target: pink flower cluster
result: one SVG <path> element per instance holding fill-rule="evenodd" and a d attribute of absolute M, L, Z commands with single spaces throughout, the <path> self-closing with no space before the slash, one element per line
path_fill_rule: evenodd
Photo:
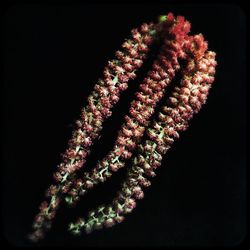
<path fill-rule="evenodd" d="M 103 78 L 99 79 L 88 99 L 88 105 L 81 111 L 80 119 L 76 121 L 76 128 L 69 142 L 68 148 L 62 156 L 63 160 L 54 176 L 56 183 L 50 186 L 46 193 L 48 200 L 41 202 L 40 211 L 36 218 L 33 226 L 34 231 L 29 238 L 34 241 L 41 239 L 47 229 L 51 227 L 51 223 L 64 196 L 67 204 L 75 204 L 81 196 L 100 182 L 104 182 L 120 169 L 124 167 L 127 161 L 132 158 L 133 165 L 128 169 L 128 174 L 112 204 L 100 206 L 95 210 L 91 211 L 86 219 L 80 218 L 74 223 L 70 223 L 69 230 L 75 234 L 79 234 L 83 228 L 88 233 L 95 229 L 112 226 L 123 221 L 126 214 L 130 213 L 136 206 L 136 200 L 144 198 L 143 188 L 151 186 L 150 178 L 156 175 L 155 170 L 159 167 L 164 156 L 175 140 L 179 138 L 179 132 L 187 130 L 189 120 L 198 112 L 206 101 L 210 87 L 214 79 L 216 62 L 214 52 L 207 51 L 208 45 L 201 34 L 192 36 L 188 34 L 192 25 L 181 16 L 176 17 L 171 13 L 165 16 L 161 16 L 158 24 L 143 24 L 140 28 L 132 30 L 132 38 L 125 41 L 122 45 L 122 50 L 116 52 L 116 59 L 109 61 L 103 72 Z M 112 108 L 119 100 L 121 93 L 127 89 L 129 80 L 136 78 L 136 72 L 142 65 L 149 50 L 149 46 L 156 40 L 162 43 L 160 51 L 143 81 L 140 85 L 139 91 L 135 93 L 135 100 L 132 101 L 129 114 L 125 116 L 125 121 L 118 133 L 113 149 L 90 171 L 82 174 L 77 172 L 84 164 L 94 142 L 99 136 L 104 120 L 112 115 Z M 154 121 L 150 121 L 158 103 L 164 96 L 165 90 L 180 69 L 182 77 L 180 83 L 175 86 L 170 96 Z M 180 60 L 185 61 L 185 66 L 181 66 Z M 147 138 L 142 141 L 144 134 Z M 134 151 L 139 152 L 133 156 Z"/>
<path fill-rule="evenodd" d="M 33 240 L 38 240 L 43 236 L 44 232 L 54 217 L 61 200 L 61 193 L 67 193 L 71 184 L 71 179 L 74 179 L 74 173 L 81 168 L 82 168 L 90 152 L 90 148 L 99 135 L 102 129 L 102 125 L 105 119 L 111 116 L 113 107 L 119 100 L 121 93 L 127 89 L 129 80 L 136 78 L 136 71 L 142 66 L 143 62 L 146 58 L 150 45 L 156 40 L 156 25 L 152 23 L 148 24 L 144 23 L 138 29 L 133 29 L 131 38 L 126 40 L 122 45 L 122 49 L 116 52 L 116 58 L 108 62 L 108 64 L 104 69 L 103 76 L 94 87 L 94 89 L 88 98 L 88 102 L 87 106 L 83 108 L 80 115 L 80 119 L 76 121 L 76 128 L 73 132 L 68 144 L 68 148 L 62 156 L 62 161 L 54 174 L 54 178 L 57 184 L 50 187 L 46 193 L 49 200 L 43 202 L 38 215 L 36 216 L 33 227 L 35 231 L 29 236 Z M 57 202 L 53 203 L 55 199 Z"/>
<path fill-rule="evenodd" d="M 178 18 L 175 23 L 170 18 L 170 21 L 163 23 L 168 25 L 168 29 L 164 28 L 164 35 L 163 44 L 157 57 L 152 66 L 152 70 L 149 71 L 143 82 L 140 86 L 140 91 L 135 94 L 135 99 L 131 104 L 129 115 L 125 116 L 125 121 L 120 130 L 113 149 L 108 154 L 105 158 L 98 162 L 97 166 L 91 170 L 91 173 L 85 172 L 82 179 L 77 179 L 73 187 L 70 191 L 68 196 L 66 196 L 66 200 L 70 205 L 79 199 L 79 194 L 85 194 L 88 189 L 92 188 L 97 184 L 104 181 L 108 178 L 112 176 L 112 173 L 125 166 L 126 160 L 130 159 L 134 150 L 141 139 L 153 113 L 157 104 L 162 98 L 167 87 L 174 77 L 176 72 L 180 69 L 179 60 L 180 58 L 184 59 L 187 55 L 184 51 L 185 42 L 190 28 L 183 29 L 183 27 L 189 27 L 188 22 L 183 19 Z M 181 37 L 179 34 L 179 30 L 183 30 Z"/>
<path fill-rule="evenodd" d="M 148 127 L 146 131 L 148 136 L 144 143 L 138 145 L 139 154 L 133 158 L 133 165 L 128 171 L 127 179 L 123 183 L 119 192 L 111 204 L 101 206 L 95 210 L 90 212 L 86 222 L 83 218 L 79 219 L 83 223 L 70 223 L 69 230 L 75 234 L 79 234 L 83 228 L 88 233 L 94 230 L 105 227 L 109 228 L 118 223 L 120 223 L 125 219 L 125 215 L 131 212 L 136 206 L 136 200 L 144 198 L 143 188 L 147 187 L 151 185 L 149 178 L 156 176 L 155 171 L 161 164 L 164 155 L 171 146 L 175 140 L 179 138 L 179 132 L 184 131 L 188 128 L 188 121 L 192 118 L 195 113 L 198 113 L 202 106 L 206 101 L 209 89 L 214 80 L 215 68 L 216 64 L 214 52 L 203 50 L 207 45 L 202 35 L 197 35 L 189 38 L 189 46 L 185 48 L 190 52 L 194 45 L 197 51 L 188 58 L 186 68 L 182 71 L 183 76 L 179 86 L 176 86 L 172 94 L 167 101 L 167 105 L 162 107 L 162 111 L 158 114 L 157 119 L 152 122 L 152 126 Z"/>

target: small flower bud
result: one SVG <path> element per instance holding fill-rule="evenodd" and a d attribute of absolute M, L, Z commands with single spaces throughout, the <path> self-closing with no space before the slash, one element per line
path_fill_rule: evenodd
<path fill-rule="evenodd" d="M 122 63 L 132 63 L 132 58 L 129 56 L 124 56 L 122 60 Z"/>
<path fill-rule="evenodd" d="M 131 57 L 136 58 L 138 57 L 138 51 L 137 53 L 136 49 L 132 48 L 130 49 L 128 50 L 130 51 L 128 51 Z"/>
<path fill-rule="evenodd" d="M 118 85 L 118 87 L 121 91 L 125 91 L 128 87 L 128 84 L 125 82 L 121 83 Z"/>
<path fill-rule="evenodd" d="M 132 49 L 133 46 L 129 41 L 125 41 L 122 45 L 122 47 L 127 49 L 128 50 Z"/>
<path fill-rule="evenodd" d="M 123 74 L 119 74 L 118 77 L 119 81 L 122 82 L 128 82 L 129 78 L 127 75 Z"/>
<path fill-rule="evenodd" d="M 133 134 L 132 130 L 128 128 L 125 126 L 123 126 L 122 129 L 123 134 L 127 137 L 129 137 L 133 136 Z"/>
<path fill-rule="evenodd" d="M 136 203 L 134 199 L 130 198 L 127 198 L 125 201 L 125 206 L 130 209 L 134 209 L 136 207 Z"/>
<path fill-rule="evenodd" d="M 92 186 L 94 186 L 92 181 L 88 180 L 86 181 L 84 186 L 86 187 L 84 188 L 90 189 L 94 187 Z"/>
<path fill-rule="evenodd" d="M 115 226 L 115 222 L 114 219 L 110 218 L 109 217 L 106 221 L 105 219 L 104 226 L 108 228 L 109 228 L 113 226 L 114 224 Z"/>
<path fill-rule="evenodd" d="M 82 126 L 82 124 L 80 120 L 78 120 L 77 119 L 76 124 L 78 127 L 79 128 L 83 127 Z"/>
<path fill-rule="evenodd" d="M 140 31 L 139 33 L 137 29 L 132 29 L 131 32 L 134 40 L 138 43 L 140 43 L 141 39 L 141 36 Z"/>
<path fill-rule="evenodd" d="M 114 172 L 115 172 L 119 169 L 117 164 L 116 163 L 112 163 L 109 165 L 109 169 Z"/>
<path fill-rule="evenodd" d="M 133 188 L 133 192 L 136 199 L 143 199 L 144 195 L 143 191 L 142 190 L 139 186 L 137 186 Z"/>
<path fill-rule="evenodd" d="M 127 76 L 131 79 L 135 79 L 136 77 L 136 76 L 135 72 L 127 72 Z"/>
<path fill-rule="evenodd" d="M 103 228 L 103 224 L 100 222 L 96 222 L 93 227 L 95 228 L 93 229 L 99 230 Z"/>
<path fill-rule="evenodd" d="M 115 95 L 111 95 L 110 99 L 112 103 L 113 104 L 117 103 L 119 100 L 119 96 Z"/>
<path fill-rule="evenodd" d="M 43 201 L 40 205 L 39 208 L 41 211 L 45 211 L 48 207 L 48 202 L 47 201 Z"/>
<path fill-rule="evenodd" d="M 117 215 L 119 216 L 117 216 L 114 218 L 117 223 L 120 223 L 124 221 L 125 217 L 123 216 Z"/>
<path fill-rule="evenodd" d="M 143 62 L 143 61 L 139 59 L 136 59 L 133 61 L 133 65 L 138 68 L 140 68 L 142 66 Z"/>
<path fill-rule="evenodd" d="M 179 95 L 179 98 L 183 104 L 188 104 L 189 97 L 186 95 Z"/>
<path fill-rule="evenodd" d="M 173 106 L 174 107 L 176 107 L 178 104 L 178 100 L 174 97 L 169 97 L 169 104 Z"/>
<path fill-rule="evenodd" d="M 148 169 L 146 172 L 147 175 L 151 177 L 155 177 L 156 176 L 155 172 L 151 169 Z"/>
<path fill-rule="evenodd" d="M 57 191 L 57 187 L 55 185 L 51 185 L 47 191 L 46 192 L 46 196 L 50 197 L 51 196 L 55 195 Z"/>
<path fill-rule="evenodd" d="M 57 198 L 52 202 L 51 207 L 53 209 L 55 209 L 59 206 L 60 200 L 61 199 Z"/>
<path fill-rule="evenodd" d="M 152 37 L 146 34 L 143 39 L 143 41 L 146 45 L 150 45 L 153 41 Z"/>
<path fill-rule="evenodd" d="M 144 34 L 149 32 L 149 28 L 148 24 L 144 23 L 143 23 L 140 28 L 142 33 Z"/>
<path fill-rule="evenodd" d="M 125 150 L 123 151 L 121 156 L 125 159 L 130 159 L 132 155 L 132 153 L 127 150 Z"/>
<path fill-rule="evenodd" d="M 149 75 L 153 80 L 157 81 L 161 80 L 161 77 L 157 71 L 151 71 L 150 70 Z"/>
<path fill-rule="evenodd" d="M 55 217 L 56 213 L 55 211 L 51 211 L 51 212 L 47 214 L 47 219 L 50 220 L 51 220 Z"/>
<path fill-rule="evenodd" d="M 124 53 L 120 51 L 116 51 L 115 53 L 116 57 L 120 60 L 124 57 Z"/>
<path fill-rule="evenodd" d="M 34 222 L 37 224 L 39 224 L 43 222 L 44 221 L 44 217 L 40 214 L 38 214 L 35 218 Z"/>
<path fill-rule="evenodd" d="M 149 50 L 147 45 L 145 44 L 139 44 L 138 49 L 139 51 L 145 53 L 149 51 L 147 50 Z"/>
<path fill-rule="evenodd" d="M 79 195 L 81 196 L 85 195 L 87 191 L 81 187 L 81 189 L 79 191 Z"/>
<path fill-rule="evenodd" d="M 124 69 L 129 72 L 133 71 L 134 69 L 134 68 L 131 64 L 127 63 L 123 65 Z"/>
<path fill-rule="evenodd" d="M 28 237 L 31 241 L 36 242 L 40 240 L 44 237 L 44 231 L 43 233 L 42 229 L 37 229 L 35 232 L 29 235 L 28 236 Z"/>
<path fill-rule="evenodd" d="M 151 182 L 144 177 L 140 176 L 139 180 L 139 184 L 144 187 L 149 187 L 151 184 Z"/>
<path fill-rule="evenodd" d="M 62 176 L 59 172 L 55 172 L 53 176 L 56 182 L 60 182 L 62 180 Z"/>

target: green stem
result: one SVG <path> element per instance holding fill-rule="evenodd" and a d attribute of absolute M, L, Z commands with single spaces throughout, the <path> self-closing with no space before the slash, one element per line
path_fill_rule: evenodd
<path fill-rule="evenodd" d="M 66 181 L 69 174 L 70 173 L 66 173 L 63 177 L 63 178 L 61 182 L 62 183 L 64 183 Z"/>
<path fill-rule="evenodd" d="M 116 156 L 114 160 L 112 160 L 112 163 L 114 163 L 120 160 L 119 159 L 120 156 Z"/>
<path fill-rule="evenodd" d="M 102 173 L 106 171 L 108 168 L 109 167 L 106 167 L 99 172 L 102 177 Z"/>
<path fill-rule="evenodd" d="M 118 81 L 118 76 L 116 75 L 113 80 L 112 80 L 115 85 Z"/>
<path fill-rule="evenodd" d="M 165 133 L 163 128 L 160 134 L 159 133 L 159 138 L 162 139 L 163 138 Z"/>

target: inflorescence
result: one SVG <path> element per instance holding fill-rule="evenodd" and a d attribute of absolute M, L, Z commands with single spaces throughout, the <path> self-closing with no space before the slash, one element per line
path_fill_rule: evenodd
<path fill-rule="evenodd" d="M 143 24 L 139 27 L 131 31 L 131 37 L 125 40 L 120 51 L 116 51 L 114 60 L 108 61 L 101 77 L 94 86 L 94 89 L 88 98 L 86 107 L 81 110 L 80 118 L 75 122 L 75 128 L 69 141 L 68 147 L 62 156 L 62 161 L 58 166 L 54 176 L 55 183 L 49 187 L 46 193 L 46 200 L 42 202 L 39 208 L 39 212 L 35 218 L 33 226 L 34 231 L 28 237 L 33 241 L 37 241 L 43 238 L 45 232 L 49 229 L 59 207 L 62 201 L 72 206 L 90 189 L 96 185 L 104 182 L 120 169 L 126 166 L 130 158 L 133 166 L 128 166 L 127 176 L 116 195 L 111 204 L 101 206 L 90 212 L 87 218 L 80 218 L 69 224 L 69 231 L 75 234 L 80 234 L 83 229 L 88 233 L 94 230 L 112 226 L 123 221 L 126 215 L 136 207 L 136 201 L 144 198 L 144 189 L 152 184 L 149 179 L 156 176 L 155 170 L 160 166 L 163 158 L 175 140 L 179 138 L 179 134 L 187 129 L 189 120 L 199 111 L 206 100 L 214 78 L 216 64 L 214 52 L 208 50 L 208 45 L 202 34 L 194 35 L 189 35 L 191 24 L 181 16 L 175 17 L 171 12 L 165 16 L 160 16 L 158 23 Z M 154 43 L 160 44 L 160 50 L 147 74 L 141 83 L 129 110 L 119 131 L 114 145 L 111 151 L 93 167 L 90 171 L 81 173 L 92 145 L 98 139 L 102 129 L 103 122 L 112 115 L 112 109 L 119 100 L 121 93 L 127 89 L 129 80 L 136 78 L 136 73 L 146 59 L 150 49 Z M 153 121 L 152 117 L 155 113 L 157 105 L 162 99 L 167 88 L 174 78 L 178 71 L 181 75 L 181 80 L 176 85 L 156 115 Z"/>

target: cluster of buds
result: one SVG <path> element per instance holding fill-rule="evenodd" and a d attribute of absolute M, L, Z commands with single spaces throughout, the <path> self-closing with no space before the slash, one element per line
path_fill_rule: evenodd
<path fill-rule="evenodd" d="M 79 120 L 76 121 L 76 129 L 73 133 L 72 137 L 69 142 L 68 148 L 62 156 L 63 162 L 58 166 L 58 170 L 55 176 L 56 181 L 60 182 L 65 179 L 66 180 L 65 176 L 73 173 L 77 170 L 81 168 L 84 163 L 87 156 L 90 152 L 89 148 L 93 143 L 95 139 L 99 136 L 104 120 L 113 114 L 111 110 L 119 100 L 121 92 L 125 91 L 128 86 L 128 80 L 136 78 L 136 72 L 141 66 L 148 52 L 150 44 L 153 42 L 155 25 L 151 24 L 144 24 L 138 29 L 132 29 L 132 38 L 125 41 L 122 45 L 123 50 L 117 51 L 116 54 L 116 59 L 109 61 L 103 72 L 103 78 L 98 80 L 98 82 L 94 87 L 94 89 L 88 98 L 88 102 L 87 106 L 83 108 Z M 142 46 L 145 49 L 141 49 Z"/>
<path fill-rule="evenodd" d="M 98 162 L 97 166 L 92 169 L 91 173 L 84 173 L 82 179 L 77 179 L 70 192 L 73 195 L 68 195 L 65 199 L 67 203 L 71 205 L 75 203 L 79 199 L 78 195 L 86 193 L 87 189 L 93 188 L 98 183 L 103 182 L 115 172 L 125 165 L 125 161 L 131 158 L 134 150 L 141 139 L 153 113 L 157 104 L 163 96 L 166 88 L 174 77 L 176 72 L 180 69 L 179 58 L 185 58 L 186 54 L 184 51 L 185 43 L 187 39 L 190 28 L 189 22 L 188 22 L 181 18 L 173 19 L 170 13 L 163 25 L 168 25 L 168 29 L 164 29 L 164 37 L 162 46 L 159 54 L 152 66 L 152 70 L 150 70 L 140 86 L 140 90 L 135 95 L 135 99 L 131 104 L 129 115 L 125 116 L 125 122 L 122 126 L 113 148 L 104 159 Z M 180 31 L 178 30 L 182 30 L 182 36 L 179 35 Z"/>
<path fill-rule="evenodd" d="M 102 206 L 102 209 L 106 211 L 105 215 L 105 219 L 101 216 L 99 210 L 92 211 L 87 219 L 87 223 L 81 226 L 87 232 L 100 228 L 108 222 L 108 227 L 115 225 L 117 223 L 115 218 L 120 217 L 124 220 L 124 216 L 132 211 L 136 206 L 136 200 L 144 198 L 144 193 L 142 189 L 151 185 L 149 178 L 156 176 L 155 171 L 161 164 L 164 155 L 171 146 L 174 141 L 179 137 L 179 132 L 186 130 L 188 126 L 188 121 L 192 118 L 195 113 L 198 113 L 202 106 L 206 101 L 210 87 L 214 80 L 215 68 L 216 64 L 215 57 L 215 53 L 210 51 L 206 52 L 207 45 L 202 35 L 198 35 L 189 37 L 186 49 L 190 52 L 195 47 L 196 53 L 192 53 L 188 59 L 186 68 L 182 72 L 182 79 L 179 85 L 175 87 L 171 95 L 167 101 L 167 105 L 163 106 L 156 119 L 152 122 L 152 126 L 146 129 L 148 137 L 143 144 L 138 145 L 139 154 L 133 158 L 133 166 L 128 171 L 128 175 L 120 190 L 111 205 Z"/>
<path fill-rule="evenodd" d="M 214 79 L 216 62 L 215 53 L 207 50 L 207 43 L 201 34 L 192 36 L 188 35 L 190 28 L 190 23 L 181 16 L 174 17 L 172 12 L 165 16 L 160 16 L 158 24 L 143 24 L 140 28 L 132 30 L 132 37 L 122 44 L 122 49 L 116 52 L 116 59 L 109 61 L 103 72 L 103 78 L 99 79 L 88 99 L 87 106 L 82 109 L 80 119 L 76 121 L 76 127 L 68 144 L 68 148 L 62 156 L 63 161 L 59 164 L 54 177 L 56 184 L 50 186 L 46 193 L 48 200 L 41 203 L 39 213 L 36 217 L 33 227 L 34 231 L 30 236 L 31 240 L 36 241 L 42 238 L 45 231 L 51 227 L 51 222 L 55 215 L 63 196 L 68 204 L 75 204 L 81 196 L 100 182 L 104 182 L 120 169 L 124 167 L 127 161 L 132 158 L 132 154 L 137 150 L 137 155 L 133 156 L 131 168 L 117 195 L 110 205 L 101 206 L 90 212 L 86 220 L 80 218 L 74 223 L 70 223 L 69 230 L 75 234 L 79 234 L 83 229 L 88 233 L 96 229 L 108 228 L 124 220 L 126 214 L 131 213 L 136 206 L 136 201 L 144 198 L 144 188 L 151 185 L 150 177 L 156 176 L 155 170 L 160 166 L 164 156 L 175 140 L 179 138 L 179 133 L 187 129 L 189 120 L 198 112 L 206 101 L 209 90 Z M 161 41 L 162 45 L 155 61 L 140 86 L 140 90 L 136 94 L 129 110 L 129 114 L 125 116 L 125 121 L 119 132 L 113 149 L 89 172 L 84 172 L 80 178 L 77 170 L 81 169 L 90 153 L 90 149 L 95 140 L 99 137 L 103 122 L 112 114 L 112 108 L 119 100 L 121 93 L 127 89 L 129 80 L 136 78 L 136 72 L 141 66 L 147 55 L 150 46 L 155 40 Z M 182 78 L 179 84 L 175 86 L 170 96 L 154 121 L 150 121 L 158 103 L 163 97 L 167 87 L 175 76 L 178 70 L 181 70 Z M 180 59 L 185 61 L 185 66 L 181 68 Z M 145 133 L 146 138 L 142 143 L 142 138 Z"/>
<path fill-rule="evenodd" d="M 68 192 L 72 183 L 70 179 L 74 179 L 74 173 L 83 166 L 90 152 L 90 148 L 96 138 L 98 138 L 104 121 L 107 118 L 112 114 L 111 110 L 115 104 L 119 101 L 120 94 L 127 89 L 129 80 L 136 78 L 136 72 L 142 65 L 148 53 L 150 45 L 157 39 L 156 24 L 151 23 L 149 24 L 144 23 L 138 29 L 133 29 L 131 38 L 126 40 L 122 45 L 122 49 L 115 53 L 116 58 L 111 61 L 109 61 L 103 72 L 103 77 L 99 79 L 92 92 L 88 98 L 88 102 L 87 106 L 83 108 L 80 115 L 80 119 L 76 121 L 76 129 L 72 132 L 72 137 L 69 141 L 67 150 L 62 155 L 62 163 L 59 164 L 57 170 L 53 175 L 57 185 L 52 195 L 48 190 L 47 195 L 50 200 L 47 204 L 47 214 L 41 209 L 37 217 L 44 219 L 39 222 L 35 219 L 33 227 L 35 231 L 29 236 L 33 240 L 39 240 L 43 233 L 43 226 L 45 229 L 49 223 L 50 225 L 51 217 L 47 215 L 51 213 L 54 215 L 59 204 L 53 208 L 53 200 L 59 198 L 62 193 Z"/>

